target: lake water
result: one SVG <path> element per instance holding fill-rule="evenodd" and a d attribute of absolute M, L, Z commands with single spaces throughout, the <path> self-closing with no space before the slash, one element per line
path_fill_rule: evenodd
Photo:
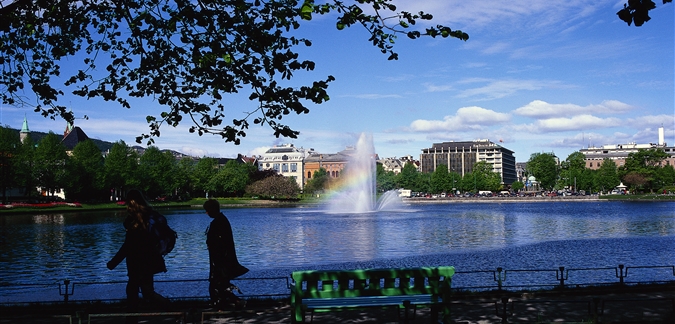
<path fill-rule="evenodd" d="M 328 214 L 319 207 L 223 209 L 232 224 L 240 262 L 252 270 L 238 284 L 246 295 L 287 294 L 286 279 L 293 270 L 338 269 L 454 265 L 459 273 L 453 279 L 453 287 L 495 286 L 493 271 L 499 267 L 507 270 L 504 285 L 556 284 L 556 268 L 571 269 L 567 283 L 578 284 L 617 281 L 615 268 L 621 264 L 630 268 L 625 281 L 675 280 L 673 270 L 666 268 L 675 265 L 675 202 L 551 202 L 545 203 L 413 204 L 402 211 L 357 214 Z M 123 211 L 0 216 L 0 303 L 63 300 L 58 289 L 65 279 L 76 285 L 70 300 L 117 299 L 125 298 L 126 267 L 122 264 L 111 272 L 105 266 L 124 240 L 123 218 L 127 215 Z M 156 276 L 158 292 L 170 297 L 205 297 L 207 293 L 208 259 L 204 233 L 211 219 L 200 209 L 161 210 L 179 236 L 175 249 L 166 258 L 168 272 Z"/>

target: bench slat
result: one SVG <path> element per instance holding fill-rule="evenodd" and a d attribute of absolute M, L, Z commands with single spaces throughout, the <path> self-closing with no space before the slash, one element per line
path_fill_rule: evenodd
<path fill-rule="evenodd" d="M 381 306 L 385 307 L 390 306 L 403 306 L 403 302 L 407 300 L 412 305 L 429 305 L 437 303 L 431 295 L 414 295 L 412 296 L 379 296 L 369 297 L 347 298 L 308 299 L 303 299 L 303 304 L 306 309 L 328 309 L 351 308 L 368 307 Z"/>
<path fill-rule="evenodd" d="M 292 322 L 304 322 L 304 310 L 319 311 L 328 311 L 342 309 L 368 307 L 387 307 L 392 306 L 403 307 L 404 301 L 409 301 L 411 305 L 440 305 L 441 312 L 446 319 L 449 315 L 449 307 L 444 306 L 441 302 L 444 297 L 449 297 L 452 277 L 455 272 L 454 267 L 448 266 L 436 267 L 376 269 L 308 271 L 297 271 L 292 273 L 293 284 L 291 298 L 291 305 L 293 310 Z"/>

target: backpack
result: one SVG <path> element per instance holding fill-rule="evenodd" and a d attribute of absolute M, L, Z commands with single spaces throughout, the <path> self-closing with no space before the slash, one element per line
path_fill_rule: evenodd
<path fill-rule="evenodd" d="M 153 212 L 150 216 L 148 229 L 157 239 L 157 248 L 159 252 L 163 257 L 172 251 L 175 245 L 178 235 L 174 230 L 170 228 L 165 217 L 157 212 Z"/>

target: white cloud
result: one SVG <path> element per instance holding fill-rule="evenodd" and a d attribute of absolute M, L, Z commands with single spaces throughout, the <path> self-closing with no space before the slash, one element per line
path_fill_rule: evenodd
<path fill-rule="evenodd" d="M 454 116 L 446 116 L 441 120 L 415 120 L 410 125 L 410 129 L 414 131 L 421 132 L 450 131 L 454 131 L 474 129 L 480 129 L 484 126 L 488 126 L 498 124 L 505 123 L 510 120 L 510 115 L 475 106 L 459 108 Z"/>
<path fill-rule="evenodd" d="M 209 156 L 209 152 L 203 149 L 191 147 L 189 146 L 183 146 L 179 149 L 176 149 L 176 151 L 195 157 L 200 157 Z"/>
<path fill-rule="evenodd" d="M 398 9 L 413 12 L 421 10 L 434 15 L 434 22 L 449 24 L 451 27 L 477 29 L 483 27 L 491 27 L 495 25 L 508 26 L 521 26 L 521 28 L 540 28 L 548 26 L 567 25 L 572 25 L 581 18 L 585 17 L 610 4 L 614 4 L 615 0 L 600 0 L 592 2 L 581 0 L 513 0 L 509 1 L 495 0 L 470 1 L 456 0 L 419 0 L 415 1 L 400 0 L 396 2 Z"/>
<path fill-rule="evenodd" d="M 409 81 L 415 78 L 415 75 L 409 74 L 405 74 L 403 75 L 391 76 L 380 78 L 385 82 L 398 82 Z"/>
<path fill-rule="evenodd" d="M 503 42 L 494 42 L 496 43 L 492 43 L 487 46 L 483 47 L 484 48 L 481 52 L 485 54 L 490 54 L 501 53 L 505 51 L 509 48 L 511 47 L 509 43 Z"/>
<path fill-rule="evenodd" d="M 580 133 L 576 133 L 575 135 L 562 137 L 551 141 L 548 145 L 551 147 L 562 148 L 570 148 L 579 149 L 588 147 L 592 145 L 598 146 L 607 143 L 614 142 L 618 136 L 606 136 L 606 135 L 594 132 L 582 132 Z"/>
<path fill-rule="evenodd" d="M 526 105 L 518 108 L 513 111 L 514 114 L 527 117 L 536 118 L 549 118 L 559 116 L 567 116 L 593 113 L 598 114 L 611 114 L 624 113 L 633 109 L 633 106 L 621 102 L 616 100 L 606 100 L 599 104 L 583 106 L 569 103 L 565 104 L 553 104 L 540 100 L 534 100 Z"/>
<path fill-rule="evenodd" d="M 569 118 L 565 118 L 561 117 L 557 118 L 552 118 L 540 120 L 534 123 L 534 126 L 537 132 L 556 132 L 580 130 L 588 130 L 593 129 L 615 127 L 623 125 L 623 122 L 618 118 L 601 118 L 586 114 L 584 115 L 580 115 Z"/>
<path fill-rule="evenodd" d="M 662 125 L 664 125 L 668 128 L 672 127 L 675 123 L 675 115 L 661 114 L 663 115 L 651 115 L 643 116 L 632 118 L 627 119 L 626 123 L 631 126 L 635 128 L 651 128 L 656 129 Z"/>
<path fill-rule="evenodd" d="M 452 85 L 436 85 L 429 83 L 425 83 L 424 85 L 426 93 L 427 92 L 445 92 L 450 91 L 455 89 Z"/>
<path fill-rule="evenodd" d="M 515 94 L 517 92 L 525 90 L 530 91 L 543 89 L 560 83 L 557 82 L 534 80 L 524 80 L 511 79 L 507 80 L 488 80 L 485 85 L 480 87 L 467 89 L 460 92 L 456 97 L 460 98 L 475 97 L 479 97 L 484 100 L 501 98 Z"/>
<path fill-rule="evenodd" d="M 497 99 L 513 95 L 520 91 L 533 91 L 550 88 L 559 89 L 572 87 L 558 81 L 538 80 L 505 79 L 501 80 L 497 79 L 479 78 L 466 78 L 456 82 L 455 84 L 436 85 L 431 83 L 424 84 L 427 92 L 438 92 L 457 91 L 456 98 L 469 98 L 473 97 L 479 100 L 488 100 Z M 473 87 L 470 85 L 478 85 Z"/>
<path fill-rule="evenodd" d="M 351 97 L 361 99 L 367 99 L 372 100 L 376 99 L 397 98 L 402 98 L 402 96 L 401 95 L 393 94 L 361 94 L 357 95 L 347 95 L 342 97 Z"/>
<path fill-rule="evenodd" d="M 249 156 L 258 156 L 263 154 L 272 147 L 266 146 L 263 147 L 257 147 L 251 150 L 246 154 Z"/>
<path fill-rule="evenodd" d="M 464 66 L 462 67 L 469 68 L 484 68 L 488 66 L 489 65 L 485 62 L 470 62 L 462 65 Z"/>

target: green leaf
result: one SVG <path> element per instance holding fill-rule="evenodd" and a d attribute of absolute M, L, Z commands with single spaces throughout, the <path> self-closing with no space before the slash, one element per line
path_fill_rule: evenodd
<path fill-rule="evenodd" d="M 301 19 L 306 20 L 311 20 L 312 18 L 312 14 L 314 7 L 314 5 L 313 1 L 305 1 L 302 6 L 300 11 L 300 15 Z"/>
<path fill-rule="evenodd" d="M 337 26 L 336 26 L 338 30 L 343 30 L 345 27 L 345 25 L 341 23 L 337 23 Z"/>

